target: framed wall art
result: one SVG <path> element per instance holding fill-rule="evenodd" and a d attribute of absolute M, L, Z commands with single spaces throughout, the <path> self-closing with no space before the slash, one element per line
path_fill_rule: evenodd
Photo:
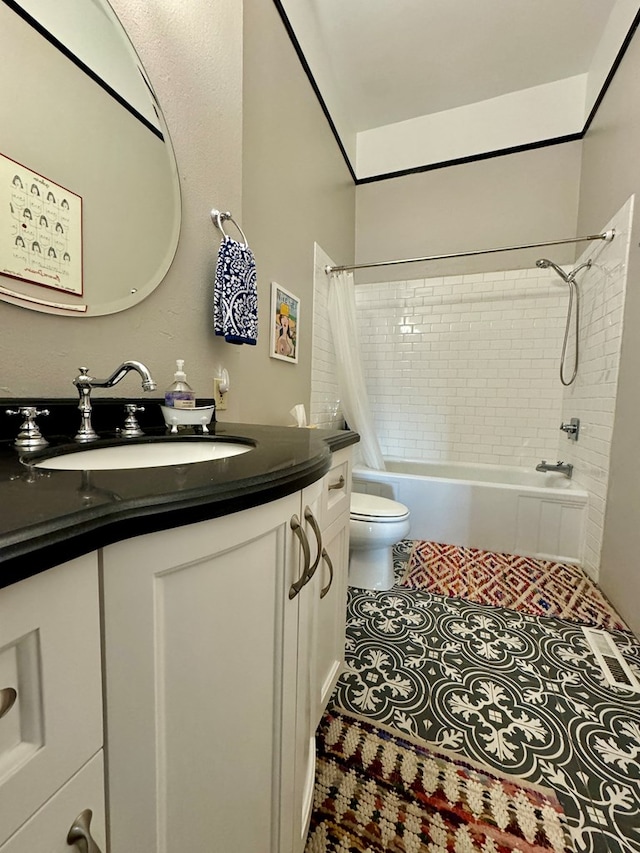
<path fill-rule="evenodd" d="M 79 297 L 83 295 L 82 232 L 82 201 L 81 197 L 6 156 L 0 154 L 0 273 L 12 278 Z"/>
<path fill-rule="evenodd" d="M 293 363 L 298 363 L 299 333 L 300 303 L 299 298 L 275 282 L 271 282 L 271 334 L 270 357 Z"/>

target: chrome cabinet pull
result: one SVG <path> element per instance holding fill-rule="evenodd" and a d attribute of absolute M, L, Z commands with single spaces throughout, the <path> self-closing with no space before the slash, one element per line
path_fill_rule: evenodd
<path fill-rule="evenodd" d="M 335 490 L 342 489 L 345 485 L 345 480 L 344 476 L 341 475 L 337 483 L 329 484 L 328 486 L 328 490 Z"/>
<path fill-rule="evenodd" d="M 91 821 L 93 814 L 90 809 L 84 809 L 74 821 L 67 835 L 67 842 L 70 846 L 76 844 L 82 853 L 101 853 L 100 849 L 94 840 L 91 835 L 90 828 Z"/>
<path fill-rule="evenodd" d="M 17 698 L 17 692 L 14 688 L 8 687 L 0 690 L 0 719 L 6 715 L 12 708 Z"/>
<path fill-rule="evenodd" d="M 316 538 L 317 546 L 317 554 L 314 563 L 308 570 L 307 582 L 312 579 L 319 564 L 322 554 L 322 535 L 318 523 L 309 507 L 307 506 L 304 513 L 304 517 L 311 527 Z"/>
<path fill-rule="evenodd" d="M 311 558 L 309 542 L 297 516 L 293 515 L 290 521 L 290 527 L 299 540 L 304 553 L 304 564 L 300 578 L 291 585 L 289 592 L 289 599 L 292 600 L 300 591 L 308 581 L 308 574 Z"/>
<path fill-rule="evenodd" d="M 327 586 L 322 589 L 320 593 L 320 599 L 323 599 L 328 593 L 332 585 L 334 576 L 334 570 L 331 559 L 325 548 L 322 548 L 322 558 L 328 567 L 329 568 L 330 576 Z"/>

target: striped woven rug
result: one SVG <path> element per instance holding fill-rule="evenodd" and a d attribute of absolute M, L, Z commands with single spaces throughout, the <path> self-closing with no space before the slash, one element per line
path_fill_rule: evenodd
<path fill-rule="evenodd" d="M 479 853 L 565 853 L 569 850 L 565 816 L 557 799 L 551 791 L 511 778 L 498 776 L 457 756 L 433 751 L 425 744 L 414 743 L 360 718 L 330 707 L 322 719 L 317 738 L 318 759 L 313 812 L 305 853 Z"/>
<path fill-rule="evenodd" d="M 462 598 L 475 603 L 496 606 L 524 612 L 536 616 L 552 616 L 609 630 L 629 630 L 599 589 L 579 567 L 550 561 L 417 540 L 414 545 L 401 581 L 402 586 L 426 591 L 444 596 Z"/>

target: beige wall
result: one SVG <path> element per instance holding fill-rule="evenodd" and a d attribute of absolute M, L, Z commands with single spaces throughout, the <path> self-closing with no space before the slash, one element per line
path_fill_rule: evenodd
<path fill-rule="evenodd" d="M 599 583 L 635 633 L 640 633 L 640 461 L 639 442 L 640 406 L 640 335 L 637 330 L 640 323 L 640 261 L 638 211 L 636 206 L 635 227 L 632 234 L 617 397 L 611 457 L 610 478 Z M 578 226 L 581 230 L 598 229 L 619 209 L 630 195 L 640 191 L 640 109 L 638 99 L 638 80 L 640 73 L 640 37 L 637 32 L 583 143 L 583 161 Z"/>
<path fill-rule="evenodd" d="M 289 411 L 295 403 L 304 403 L 309 414 L 311 370 L 311 349 L 314 240 L 333 257 L 349 262 L 354 252 L 355 188 L 325 119 L 271 0 L 245 0 L 244 141 L 243 180 L 243 225 L 256 255 L 262 312 L 257 348 L 234 370 L 239 391 L 238 418 L 243 421 L 266 420 L 270 423 L 290 423 Z M 275 281 L 301 298 L 301 348 L 298 365 L 269 358 L 270 319 L 268 315 L 270 282 Z"/>
<path fill-rule="evenodd" d="M 434 255 L 504 246 L 527 244 L 575 236 L 582 145 L 575 142 L 358 186 L 357 190 L 356 255 L 358 262 L 363 262 Z M 358 281 L 402 280 L 427 276 L 450 275 L 530 267 L 540 255 L 540 249 L 523 252 L 494 254 L 454 261 L 396 266 L 359 273 Z M 575 250 L 571 247 L 555 247 L 551 257 L 559 263 L 570 262 Z"/>
<path fill-rule="evenodd" d="M 185 5 L 172 0 L 113 0 L 112 5 L 130 34 L 161 102 L 177 156 L 182 192 L 182 231 L 175 261 L 158 289 L 138 306 L 115 315 L 93 318 L 58 318 L 0 302 L 0 396 L 74 396 L 72 381 L 79 365 L 88 365 L 96 376 L 108 374 L 126 357 L 146 362 L 162 390 L 171 382 L 176 357 L 185 358 L 189 381 L 199 395 L 210 395 L 217 366 L 228 367 L 232 383 L 229 408 L 222 418 L 288 424 L 288 410 L 297 402 L 310 403 L 311 294 L 314 238 L 345 261 L 353 257 L 355 191 L 331 133 L 270 0 L 247 0 L 244 24 L 242 3 L 237 0 L 193 0 Z M 214 337 L 212 328 L 213 280 L 219 237 L 208 216 L 212 207 L 232 211 L 245 230 L 257 257 L 259 280 L 260 335 L 258 347 L 232 346 Z M 273 278 L 302 298 L 302 349 L 297 367 L 268 358 L 269 281 Z M 113 390 L 116 396 L 139 395 L 140 387 L 132 376 Z M 243 105 L 243 26 L 246 26 L 245 99 Z M 243 111 L 245 126 L 245 208 L 243 216 Z"/>

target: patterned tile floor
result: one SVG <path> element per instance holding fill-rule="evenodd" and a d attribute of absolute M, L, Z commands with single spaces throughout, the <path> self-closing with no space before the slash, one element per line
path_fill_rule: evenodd
<path fill-rule="evenodd" d="M 576 853 L 640 853 L 640 694 L 608 686 L 579 626 L 560 619 L 538 616 L 397 586 L 387 593 L 350 589 L 347 632 L 347 666 L 333 697 L 337 705 L 524 779 L 555 789 L 568 817 Z M 615 642 L 634 672 L 640 673 L 640 643 L 628 632 L 612 631 Z M 403 542 L 396 551 L 397 578 L 402 577 L 412 543 Z"/>

